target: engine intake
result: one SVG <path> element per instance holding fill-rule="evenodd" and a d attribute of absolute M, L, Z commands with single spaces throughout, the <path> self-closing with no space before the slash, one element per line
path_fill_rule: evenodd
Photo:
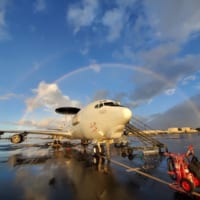
<path fill-rule="evenodd" d="M 10 138 L 10 141 L 15 144 L 22 143 L 25 139 L 24 135 L 20 134 L 16 134 L 14 135 Z"/>

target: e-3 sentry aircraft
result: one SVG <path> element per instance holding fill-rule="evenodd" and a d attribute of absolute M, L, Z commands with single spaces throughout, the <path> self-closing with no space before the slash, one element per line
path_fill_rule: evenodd
<path fill-rule="evenodd" d="M 25 136 L 29 134 L 44 134 L 56 137 L 59 137 L 71 139 L 80 139 L 82 144 L 88 144 L 92 141 L 93 143 L 97 144 L 97 151 L 100 152 L 102 151 L 101 144 L 106 144 L 106 150 L 108 160 L 110 157 L 110 153 L 109 148 L 110 144 L 114 142 L 118 139 L 121 138 L 124 133 L 125 126 L 130 120 L 132 116 L 132 113 L 130 109 L 126 107 L 121 105 L 119 102 L 111 100 L 98 100 L 88 105 L 82 109 L 74 107 L 61 107 L 56 109 L 55 112 L 62 114 L 73 114 L 72 122 L 70 130 L 67 131 L 63 130 L 0 130 L 0 134 L 9 133 L 15 133 L 10 137 L 11 142 L 15 144 L 23 142 L 25 140 Z"/>

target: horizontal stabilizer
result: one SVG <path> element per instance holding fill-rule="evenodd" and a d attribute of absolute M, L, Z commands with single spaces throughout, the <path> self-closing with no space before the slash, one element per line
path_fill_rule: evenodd
<path fill-rule="evenodd" d="M 55 108 L 55 112 L 59 113 L 60 114 L 77 114 L 80 110 L 80 108 L 74 107 L 60 107 L 56 109 Z"/>

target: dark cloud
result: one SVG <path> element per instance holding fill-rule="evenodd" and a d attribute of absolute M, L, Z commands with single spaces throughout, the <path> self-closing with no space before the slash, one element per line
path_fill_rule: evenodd
<path fill-rule="evenodd" d="M 200 127 L 200 103 L 199 98 L 200 100 L 200 94 L 199 94 L 187 100 L 180 104 L 175 106 L 167 111 L 161 114 L 159 114 L 149 117 L 153 119 L 148 123 L 148 124 L 156 129 L 166 129 L 170 127 L 191 127 L 195 128 Z"/>
<path fill-rule="evenodd" d="M 141 57 L 145 63 L 146 66 L 148 66 L 150 71 L 152 71 L 152 76 L 148 74 L 141 76 L 140 74 L 140 82 L 137 81 L 137 86 L 130 96 L 130 101 L 132 101 L 132 104 L 139 106 L 143 103 L 145 103 L 169 89 L 176 88 L 180 81 L 184 80 L 184 78 L 193 75 L 199 71 L 200 55 L 188 55 L 182 58 L 176 58 L 170 59 L 165 52 L 164 57 L 158 57 L 156 62 L 154 58 L 150 63 L 150 59 L 145 60 L 147 56 L 147 51 L 144 58 L 141 53 Z M 153 57 L 155 57 L 152 52 L 148 53 Z M 169 49 L 168 55 L 172 55 Z M 133 78 L 136 77 L 137 75 L 136 73 Z M 134 83 L 134 79 L 133 79 L 133 83 Z M 157 52 L 156 50 L 155 53 Z"/>
<path fill-rule="evenodd" d="M 94 100 L 107 99 L 109 98 L 110 94 L 108 90 L 102 90 L 104 89 L 100 90 L 99 90 L 94 94 L 93 99 Z"/>
<path fill-rule="evenodd" d="M 193 0 L 189 1 L 185 0 L 180 1 L 176 0 L 170 0 L 162 2 L 163 1 L 155 0 L 147 0 L 143 1 L 145 11 L 149 24 L 154 30 L 158 37 L 162 38 L 163 39 L 172 39 L 183 42 L 184 41 L 189 37 L 191 36 L 191 34 L 199 30 L 200 26 L 199 19 L 200 15 L 199 10 L 200 2 L 197 0 Z"/>
<path fill-rule="evenodd" d="M 166 85 L 161 81 L 157 80 L 152 80 L 152 81 L 140 86 L 138 86 L 134 92 L 135 93 L 132 93 L 130 97 L 133 101 L 143 103 L 145 101 L 147 101 L 157 95 L 161 92 L 167 89 Z"/>

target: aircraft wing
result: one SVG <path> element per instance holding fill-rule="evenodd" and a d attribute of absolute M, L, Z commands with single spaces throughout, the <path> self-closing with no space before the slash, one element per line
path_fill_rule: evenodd
<path fill-rule="evenodd" d="M 60 136 L 68 138 L 71 138 L 72 135 L 70 131 L 54 130 L 0 130 L 0 135 L 3 135 L 5 133 L 22 134 L 22 135 L 35 134 L 43 135 L 56 136 Z"/>

